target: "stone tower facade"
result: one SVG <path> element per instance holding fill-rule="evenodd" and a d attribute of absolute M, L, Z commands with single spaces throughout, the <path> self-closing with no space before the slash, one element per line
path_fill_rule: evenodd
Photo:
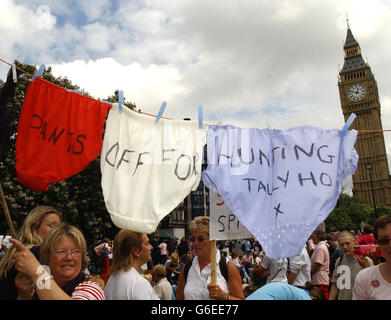
<path fill-rule="evenodd" d="M 346 122 L 351 113 L 355 113 L 357 117 L 350 128 L 358 130 L 358 138 L 355 147 L 359 156 L 359 161 L 357 170 L 353 177 L 353 196 L 361 198 L 365 200 L 371 205 L 386 205 L 391 207 L 391 188 L 389 170 L 385 145 L 381 120 L 381 108 L 377 84 L 370 67 L 362 58 L 360 45 L 355 39 L 348 24 L 346 40 L 344 46 L 344 64 L 339 73 L 339 78 L 338 85 L 342 110 Z M 366 132 L 366 131 L 378 130 L 378 132 Z"/>

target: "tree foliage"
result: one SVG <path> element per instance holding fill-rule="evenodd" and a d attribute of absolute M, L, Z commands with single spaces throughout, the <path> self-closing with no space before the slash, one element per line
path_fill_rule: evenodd
<path fill-rule="evenodd" d="M 380 206 L 376 208 L 376 213 L 373 207 L 369 205 L 363 200 L 359 198 L 349 196 L 349 195 L 342 193 L 340 196 L 336 206 L 325 221 L 326 227 L 326 231 L 337 230 L 341 231 L 344 230 L 355 230 L 360 229 L 361 222 L 363 222 L 372 225 L 376 219 L 382 215 L 389 214 L 391 213 L 391 208 L 384 206 Z"/>
<path fill-rule="evenodd" d="M 27 213 L 37 205 L 50 205 L 63 212 L 65 221 L 77 226 L 84 234 L 89 244 L 93 244 L 105 236 L 113 237 L 118 229 L 113 225 L 106 209 L 101 188 L 100 157 L 90 163 L 86 169 L 70 178 L 51 185 L 47 192 L 33 191 L 20 184 L 16 176 L 15 163 L 15 145 L 17 134 L 17 126 L 27 87 L 30 79 L 29 75 L 21 73 L 19 77 L 13 103 L 7 106 L 12 116 L 11 129 L 11 149 L 5 162 L 0 165 L 0 179 L 11 216 L 16 230 L 21 226 Z M 65 77 L 54 77 L 49 66 L 44 72 L 42 78 L 67 89 L 80 90 L 80 88 Z M 33 75 L 37 69 L 33 66 L 15 61 L 16 66 Z M 0 234 L 7 233 L 8 226 L 4 217 L 0 219 Z M 118 91 L 111 96 L 104 100 L 112 102 L 118 101 Z M 134 109 L 135 105 L 125 101 L 124 106 Z M 82 90 L 83 95 L 91 97 L 88 93 Z"/>

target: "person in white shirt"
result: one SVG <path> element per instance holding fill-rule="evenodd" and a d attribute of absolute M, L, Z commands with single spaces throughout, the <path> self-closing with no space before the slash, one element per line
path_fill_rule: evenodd
<path fill-rule="evenodd" d="M 289 265 L 289 269 L 288 284 L 301 288 L 305 288 L 307 282 L 311 281 L 311 260 L 309 256 L 308 252 L 305 246 L 304 246 L 299 256 L 292 257 L 288 259 Z"/>
<path fill-rule="evenodd" d="M 142 271 L 142 266 L 149 261 L 151 261 L 151 251 L 152 247 L 146 234 L 144 234 L 128 230 L 121 230 L 116 236 L 114 240 L 113 253 L 113 259 L 110 271 L 110 276 L 105 288 L 105 295 L 107 300 L 160 300 L 149 282 L 141 275 Z"/>
<path fill-rule="evenodd" d="M 212 271 L 211 264 L 211 243 L 209 236 L 210 221 L 208 216 L 200 216 L 193 219 L 190 225 L 191 241 L 195 257 L 192 261 L 190 267 L 185 277 L 186 264 L 182 269 L 179 278 L 176 293 L 176 300 L 207 300 L 211 299 L 218 300 L 244 300 L 241 277 L 238 270 L 232 261 L 222 261 L 226 263 L 227 275 L 227 281 L 220 270 L 220 251 L 216 249 L 216 284 L 211 284 L 211 275 Z"/>
<path fill-rule="evenodd" d="M 261 267 L 258 269 L 260 269 L 260 273 L 267 277 L 266 283 L 277 282 L 288 283 L 287 274 L 288 265 L 288 261 L 287 258 L 275 259 L 271 259 L 266 255 L 265 255 L 262 261 Z"/>
<path fill-rule="evenodd" d="M 253 253 L 253 258 L 255 267 L 256 266 L 261 265 L 262 262 L 262 258 L 263 256 L 260 257 L 261 253 L 255 254 L 257 253 Z"/>
<path fill-rule="evenodd" d="M 391 215 L 385 215 L 378 218 L 373 225 L 374 232 L 374 236 L 384 257 L 385 262 L 362 270 L 357 274 L 353 288 L 353 300 L 391 300 Z"/>
<path fill-rule="evenodd" d="M 157 295 L 161 300 L 172 300 L 173 293 L 172 286 L 168 281 L 166 277 L 166 270 L 164 266 L 160 264 L 155 266 L 154 266 L 152 270 L 152 275 L 154 280 L 156 284 L 155 288 L 154 288 Z"/>

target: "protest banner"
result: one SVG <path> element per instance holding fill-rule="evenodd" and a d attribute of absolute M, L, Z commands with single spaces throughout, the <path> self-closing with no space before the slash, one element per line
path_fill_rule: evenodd
<path fill-rule="evenodd" d="M 16 152 L 16 159 L 15 168 L 19 182 L 32 190 L 39 191 L 48 191 L 49 185 L 68 178 L 84 170 L 93 160 L 97 158 L 101 150 L 103 129 L 106 115 L 111 105 L 73 92 L 38 77 L 28 85 L 20 115 L 15 148 Z"/>
<path fill-rule="evenodd" d="M 343 137 L 338 129 L 325 130 L 308 126 L 293 128 L 286 130 L 255 129 L 244 129 L 229 125 L 223 127 L 209 126 L 207 138 L 208 167 L 202 174 L 203 181 L 210 189 L 219 192 L 228 207 L 245 227 L 258 239 L 268 256 L 273 259 L 285 258 L 299 255 L 308 238 L 316 227 L 324 221 L 335 206 L 341 192 L 342 180 L 356 171 L 358 159 L 354 146 L 358 132 L 354 130 L 349 131 Z"/>
<path fill-rule="evenodd" d="M 119 228 L 148 234 L 154 232 L 162 219 L 179 205 L 190 192 L 196 190 L 201 178 L 201 167 L 205 142 L 205 129 L 199 129 L 199 123 L 194 121 L 168 120 L 162 119 L 155 124 L 155 117 L 140 114 L 125 108 L 119 114 L 118 105 L 114 104 L 108 116 L 101 155 L 102 189 L 106 207 L 114 224 Z"/>
<path fill-rule="evenodd" d="M 249 238 L 253 236 L 240 222 L 227 206 L 224 201 L 222 197 L 216 192 L 210 191 L 210 240 L 228 240 Z"/>
<path fill-rule="evenodd" d="M 240 222 L 225 204 L 221 196 L 217 192 L 210 191 L 210 229 L 211 251 L 211 283 L 216 284 L 216 240 L 223 240 L 236 239 L 249 238 L 253 236 Z"/>

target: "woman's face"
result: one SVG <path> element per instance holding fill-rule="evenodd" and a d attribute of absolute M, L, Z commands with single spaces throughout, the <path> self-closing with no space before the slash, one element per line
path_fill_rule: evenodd
<path fill-rule="evenodd" d="M 353 256 L 354 254 L 354 241 L 348 236 L 344 236 L 338 239 L 339 246 L 342 251 L 344 255 L 349 256 Z"/>
<path fill-rule="evenodd" d="M 210 252 L 209 235 L 203 232 L 195 231 L 197 232 L 193 232 L 191 238 L 190 236 L 190 240 L 192 243 L 192 247 L 194 251 L 194 254 L 200 257 L 206 256 L 210 256 Z"/>
<path fill-rule="evenodd" d="M 49 263 L 50 271 L 54 278 L 57 283 L 62 286 L 77 277 L 81 270 L 82 253 L 71 236 L 65 236 L 54 246 L 54 250 L 50 253 Z"/>
<path fill-rule="evenodd" d="M 61 223 L 59 216 L 57 214 L 51 213 L 53 214 L 48 214 L 44 217 L 39 226 L 37 230 L 37 234 L 41 237 L 41 239 L 45 238 L 45 237 L 49 231 L 59 224 Z"/>

